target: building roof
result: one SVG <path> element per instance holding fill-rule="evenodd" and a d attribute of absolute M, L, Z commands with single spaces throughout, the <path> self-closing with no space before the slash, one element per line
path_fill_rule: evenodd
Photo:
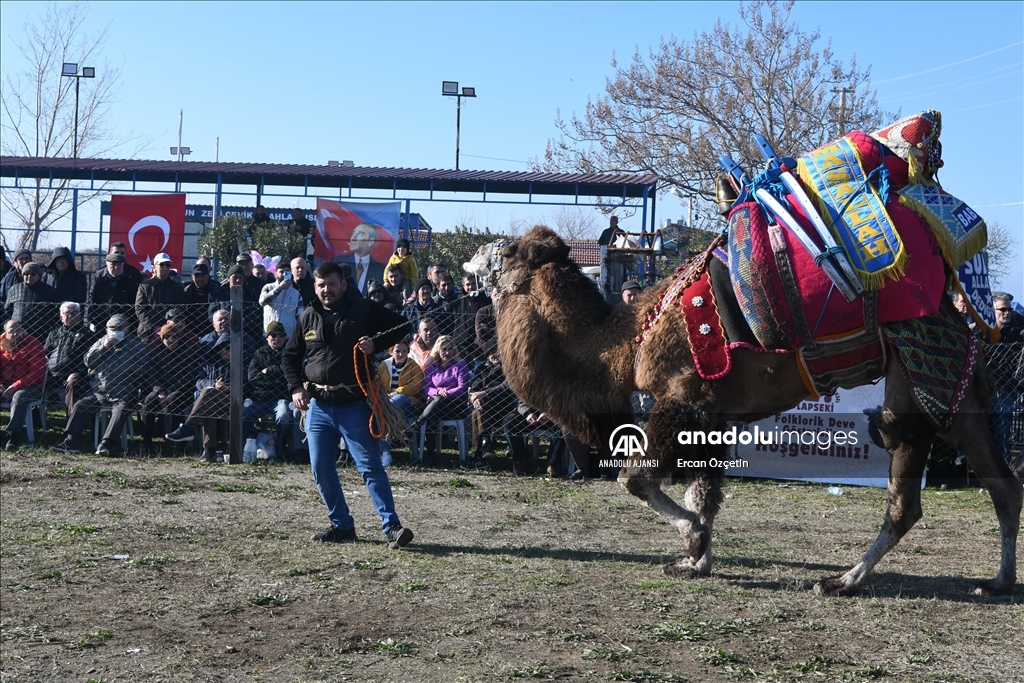
<path fill-rule="evenodd" d="M 564 241 L 570 248 L 569 256 L 579 267 L 597 266 L 601 265 L 601 248 L 597 240 L 581 239 L 569 239 Z"/>
<path fill-rule="evenodd" d="M 552 173 L 531 171 L 495 171 L 304 165 L 257 163 L 97 159 L 80 159 L 1 156 L 0 161 L 0 176 L 11 178 L 44 178 L 101 181 L 159 182 L 237 185 L 286 186 L 414 191 L 495 193 L 502 194 L 581 196 L 616 198 L 641 198 L 653 195 L 658 179 L 657 175 Z"/>

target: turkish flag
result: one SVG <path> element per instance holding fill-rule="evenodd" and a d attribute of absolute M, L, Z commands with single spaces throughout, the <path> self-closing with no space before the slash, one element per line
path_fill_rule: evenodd
<path fill-rule="evenodd" d="M 385 265 L 394 251 L 400 213 L 400 202 L 368 203 L 339 202 L 317 198 L 316 227 L 321 237 L 316 241 L 314 257 L 316 263 L 321 263 L 352 254 L 352 249 L 350 241 L 355 228 L 363 223 L 373 226 L 374 243 L 369 256 L 372 261 Z"/>
<path fill-rule="evenodd" d="M 186 199 L 183 193 L 160 195 L 112 195 L 111 202 L 110 243 L 123 242 L 127 248 L 126 262 L 144 272 L 152 272 L 152 259 L 159 253 L 165 253 L 172 259 L 172 267 L 180 271 L 182 263 Z"/>

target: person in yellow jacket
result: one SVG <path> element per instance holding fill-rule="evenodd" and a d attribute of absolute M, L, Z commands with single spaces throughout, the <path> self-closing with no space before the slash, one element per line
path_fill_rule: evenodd
<path fill-rule="evenodd" d="M 422 403 L 424 375 L 421 367 L 415 362 L 409 362 L 409 343 L 403 340 L 393 345 L 390 350 L 391 356 L 378 366 L 378 375 L 383 385 L 387 390 L 392 404 L 402 409 L 409 423 L 414 420 Z M 385 467 L 390 466 L 393 462 L 389 444 L 384 438 L 380 440 L 382 463 Z"/>
<path fill-rule="evenodd" d="M 406 282 L 412 283 L 419 279 L 419 272 L 418 267 L 411 253 L 409 240 L 405 238 L 397 239 L 395 252 L 391 256 L 385 268 L 385 273 L 387 272 L 387 268 L 393 265 L 398 265 L 402 270 Z"/>

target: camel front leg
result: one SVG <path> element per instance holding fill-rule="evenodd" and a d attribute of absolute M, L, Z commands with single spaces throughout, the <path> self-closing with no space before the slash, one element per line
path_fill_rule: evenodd
<path fill-rule="evenodd" d="M 618 482 L 631 494 L 637 497 L 647 506 L 663 517 L 678 530 L 684 541 L 688 557 L 675 560 L 664 567 L 666 574 L 677 575 L 685 572 L 686 562 L 693 569 L 707 554 L 708 558 L 705 573 L 710 571 L 710 547 L 711 529 L 703 523 L 698 515 L 679 505 L 661 489 L 662 479 L 648 469 L 623 468 L 620 472 Z"/>
<path fill-rule="evenodd" d="M 819 581 L 814 587 L 814 592 L 819 595 L 850 596 L 858 593 L 864 581 L 880 560 L 888 553 L 922 516 L 920 492 L 921 480 L 935 431 L 921 413 L 913 414 L 903 413 L 898 416 L 887 408 L 882 415 L 879 428 L 891 457 L 888 486 L 889 497 L 883 525 L 876 540 L 859 562 L 843 576 Z"/>

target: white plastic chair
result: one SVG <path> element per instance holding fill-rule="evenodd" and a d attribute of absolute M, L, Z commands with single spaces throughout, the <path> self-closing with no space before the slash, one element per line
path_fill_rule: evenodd
<path fill-rule="evenodd" d="M 97 410 L 94 420 L 94 449 L 98 449 L 102 434 L 112 416 L 112 407 L 106 406 Z M 133 411 L 129 411 L 129 416 L 121 433 L 121 446 L 123 450 L 127 448 L 129 435 L 133 441 L 135 437 L 132 416 Z"/>
<path fill-rule="evenodd" d="M 438 430 L 436 436 L 436 452 L 439 453 L 441 449 L 441 440 L 443 432 L 446 427 L 454 429 L 457 437 L 460 457 L 460 464 L 464 466 L 468 457 L 468 445 L 466 437 L 466 418 L 461 419 L 445 420 L 441 420 L 438 425 Z M 409 464 L 423 461 L 423 457 L 426 435 L 426 423 L 420 424 L 418 457 Z"/>

